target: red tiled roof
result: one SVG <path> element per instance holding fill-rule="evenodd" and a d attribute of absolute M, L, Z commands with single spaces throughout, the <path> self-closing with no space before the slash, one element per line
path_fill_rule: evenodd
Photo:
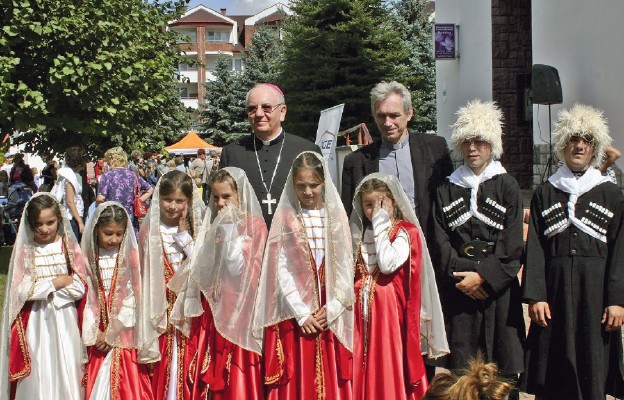
<path fill-rule="evenodd" d="M 173 26 L 182 25 L 212 24 L 227 25 L 234 25 L 222 16 L 218 16 L 208 12 L 202 9 L 200 9 L 195 12 L 172 23 Z"/>

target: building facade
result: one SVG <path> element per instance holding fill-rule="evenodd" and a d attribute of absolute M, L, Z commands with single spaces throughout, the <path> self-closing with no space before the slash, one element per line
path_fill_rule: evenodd
<path fill-rule="evenodd" d="M 219 59 L 223 57 L 231 59 L 233 73 L 243 71 L 245 54 L 247 48 L 251 45 L 253 33 L 259 25 L 270 25 L 279 26 L 292 11 L 284 4 L 278 3 L 254 15 L 248 15 L 228 16 L 226 8 L 217 11 L 202 5 L 190 9 L 179 19 L 170 23 L 168 28 L 184 35 L 179 44 L 180 50 L 189 59 L 189 63 L 179 65 L 180 80 L 177 84 L 180 94 L 180 98 L 186 107 L 201 108 L 205 101 L 205 83 L 215 79 L 213 72 Z M 200 61 L 198 66 L 192 65 L 195 60 Z"/>

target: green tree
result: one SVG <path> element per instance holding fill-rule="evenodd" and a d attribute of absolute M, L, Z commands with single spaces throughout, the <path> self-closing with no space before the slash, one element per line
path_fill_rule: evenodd
<path fill-rule="evenodd" d="M 257 83 L 276 83 L 280 77 L 283 60 L 284 45 L 280 37 L 280 29 L 266 26 L 260 25 L 254 33 L 252 37 L 252 46 L 250 46 L 245 58 L 245 67 L 244 76 L 247 82 L 252 86 Z"/>
<path fill-rule="evenodd" d="M 173 139 L 180 128 L 186 124 L 186 113 L 180 101 L 175 85 L 177 67 L 183 60 L 175 45 L 179 34 L 165 29 L 169 21 L 181 16 L 188 0 L 181 0 L 152 3 L 145 0 L 62 0 L 6 0 L 0 6 L 0 22 L 3 28 L 0 32 L 0 132 L 27 132 L 14 137 L 14 141 L 26 144 L 27 150 L 39 153 L 62 152 L 69 144 L 83 144 L 96 153 L 114 145 L 126 147 L 157 146 Z"/>
<path fill-rule="evenodd" d="M 244 135 L 250 134 L 251 129 L 246 117 L 245 106 L 245 96 L 248 89 L 242 74 L 232 72 L 232 59 L 223 57 L 217 61 L 214 73 L 216 80 L 206 83 L 206 103 L 201 114 L 203 121 L 202 130 L 210 142 L 216 145 L 221 146 L 236 140 Z"/>
<path fill-rule="evenodd" d="M 289 109 L 285 125 L 288 130 L 297 135 L 314 138 L 320 110 L 345 102 L 341 127 L 346 128 L 362 122 L 372 123 L 369 96 L 371 88 L 379 81 L 398 78 L 403 66 L 396 62 L 407 58 L 407 50 L 392 23 L 390 12 L 383 0 L 293 0 L 294 14 L 285 24 L 285 53 L 281 79 Z"/>
<path fill-rule="evenodd" d="M 395 26 L 408 50 L 408 56 L 404 63 L 405 67 L 402 71 L 397 80 L 404 84 L 412 94 L 412 102 L 414 110 L 414 117 L 410 122 L 410 127 L 422 132 L 436 129 L 435 66 L 435 62 L 433 50 L 432 23 L 429 19 L 429 15 L 425 12 L 426 0 L 395 0 L 393 16 L 395 20 Z"/>

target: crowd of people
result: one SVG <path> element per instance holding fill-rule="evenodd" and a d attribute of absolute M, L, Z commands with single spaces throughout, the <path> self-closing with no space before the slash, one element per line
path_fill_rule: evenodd
<path fill-rule="evenodd" d="M 604 399 L 607 393 L 621 397 L 624 388 L 621 326 L 624 321 L 624 241 L 624 196 L 610 174 L 600 171 L 611 139 L 601 111 L 580 104 L 560 114 L 554 134 L 560 164 L 556 173 L 536 189 L 531 204 L 527 245 L 523 245 L 523 205 L 519 185 L 501 164 L 503 116 L 496 103 L 474 100 L 459 109 L 452 130 L 451 149 L 465 163 L 454 171 L 446 141 L 439 136 L 409 132 L 406 126 L 413 115 L 410 92 L 399 82 L 381 82 L 371 91 L 371 110 L 382 138 L 345 157 L 340 194 L 316 145 L 281 129 L 288 110 L 283 92 L 274 84 L 258 84 L 248 92 L 246 112 L 254 134 L 224 147 L 217 168 L 202 153 L 185 169 L 178 157 L 167 170 L 147 167 L 137 152 L 129 157 L 120 147 L 108 150 L 98 168 L 98 187 L 87 219 L 83 160 L 79 149 L 69 149 L 50 192 L 41 191 L 28 200 L 11 256 L 0 340 L 0 399 L 340 399 L 412 399 L 511 400 L 519 398 L 519 387 L 541 399 Z M 521 303 L 528 303 L 531 324 L 527 338 Z M 141 217 L 136 201 L 152 203 Z"/>

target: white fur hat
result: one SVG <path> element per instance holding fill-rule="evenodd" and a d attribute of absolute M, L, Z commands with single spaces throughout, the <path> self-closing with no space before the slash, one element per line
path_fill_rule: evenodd
<path fill-rule="evenodd" d="M 460 108 L 456 113 L 458 117 L 456 122 L 452 125 L 451 146 L 456 155 L 462 155 L 461 145 L 465 140 L 476 139 L 482 140 L 488 142 L 492 149 L 492 156 L 494 160 L 500 158 L 503 152 L 502 141 L 502 127 L 503 113 L 494 101 L 483 102 L 479 99 L 474 99 L 465 106 Z"/>
<path fill-rule="evenodd" d="M 594 151 L 591 164 L 596 167 L 600 166 L 605 156 L 605 149 L 611 145 L 612 141 L 607 124 L 602 111 L 588 105 L 575 104 L 571 109 L 560 111 L 553 135 L 555 142 L 555 151 L 559 160 L 564 160 L 564 150 L 567 144 L 573 136 L 591 137 L 593 139 Z"/>

